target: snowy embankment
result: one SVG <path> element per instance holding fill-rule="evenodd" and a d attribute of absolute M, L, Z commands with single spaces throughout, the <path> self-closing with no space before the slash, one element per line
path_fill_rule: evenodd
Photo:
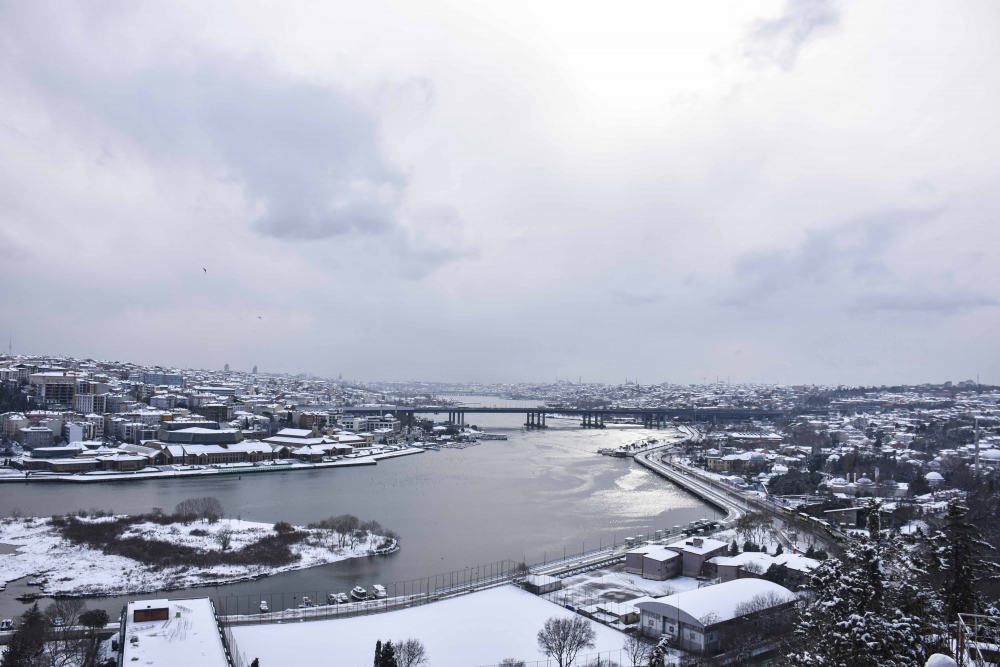
<path fill-rule="evenodd" d="M 149 592 L 196 586 L 221 584 L 321 565 L 350 558 L 394 551 L 399 547 L 394 540 L 369 533 L 362 539 L 340 546 L 337 532 L 323 529 L 296 528 L 306 537 L 288 546 L 293 555 L 287 564 L 272 566 L 253 564 L 216 565 L 209 567 L 144 564 L 131 558 L 106 553 L 83 544 L 76 544 L 63 537 L 50 518 L 29 518 L 5 518 L 0 524 L 0 543 L 19 546 L 14 554 L 0 555 L 0 582 L 6 583 L 31 575 L 43 581 L 42 592 L 56 595 L 106 595 Z M 146 520 L 130 524 L 121 537 L 163 542 L 208 553 L 222 551 L 220 531 L 229 535 L 227 551 L 234 552 L 275 534 L 273 524 L 234 520 L 221 520 L 213 524 L 203 522 L 162 524 Z M 91 522 L 113 521 L 115 517 L 87 519 Z"/>

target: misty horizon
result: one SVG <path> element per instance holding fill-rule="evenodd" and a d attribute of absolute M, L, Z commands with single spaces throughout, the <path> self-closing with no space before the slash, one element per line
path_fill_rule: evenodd
<path fill-rule="evenodd" d="M 3 336 L 17 354 L 104 358 L 183 368 L 236 368 L 365 380 L 415 378 L 444 382 L 593 381 L 691 384 L 719 377 L 736 383 L 886 385 L 975 380 L 1000 384 L 998 238 L 1000 10 L 992 3 L 878 5 L 815 0 L 715 5 L 405 4 L 105 4 L 7 3 L 0 8 L 0 267 Z"/>

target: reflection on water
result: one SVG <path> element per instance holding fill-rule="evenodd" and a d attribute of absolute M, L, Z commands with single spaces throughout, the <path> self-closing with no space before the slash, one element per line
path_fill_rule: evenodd
<path fill-rule="evenodd" d="M 232 594 L 271 593 L 312 590 L 350 590 L 355 584 L 392 583 L 508 559 L 533 561 L 606 543 L 712 515 L 712 508 L 628 460 L 596 455 L 597 449 L 628 444 L 650 435 L 663 437 L 668 433 L 631 428 L 583 429 L 574 421 L 551 419 L 545 431 L 522 431 L 523 415 L 469 416 L 469 421 L 494 432 L 508 433 L 509 441 L 490 441 L 462 450 L 442 450 L 386 461 L 374 466 L 249 476 L 95 484 L 0 484 L 0 506 L 6 514 L 18 508 L 25 515 L 44 516 L 95 507 L 135 513 L 158 507 L 169 510 L 184 499 L 209 495 L 217 497 L 231 516 L 270 522 L 286 520 L 300 525 L 345 512 L 376 520 L 401 534 L 401 552 L 388 557 L 355 559 L 217 589 Z M 13 601 L 9 593 L 0 593 L 0 614 L 20 613 L 21 603 Z"/>

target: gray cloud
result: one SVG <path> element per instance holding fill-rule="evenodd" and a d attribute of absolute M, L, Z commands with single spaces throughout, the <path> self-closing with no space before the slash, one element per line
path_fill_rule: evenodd
<path fill-rule="evenodd" d="M 949 316 L 981 308 L 1000 305 L 997 299 L 973 290 L 954 289 L 943 291 L 939 288 L 932 287 L 922 290 L 915 290 L 891 293 L 873 293 L 857 299 L 851 306 L 853 310 L 861 314 L 895 313 L 908 314 L 920 314 L 932 316 Z"/>
<path fill-rule="evenodd" d="M 930 43 L 924 38 L 928 13 L 892 5 L 780 2 L 767 18 L 745 4 L 728 13 L 667 3 L 643 6 L 641 17 L 606 0 L 600 12 L 533 14 L 519 3 L 456 12 L 431 2 L 409 12 L 382 5 L 302 2 L 51 3 L 42 1 L 0 4 L 0 295 L 15 349 L 204 367 L 266 368 L 365 378 L 620 380 L 624 376 L 685 382 L 732 374 L 733 380 L 847 383 L 938 380 L 981 370 L 984 378 L 1000 378 L 994 333 L 1000 324 L 1000 243 L 995 59 L 996 27 L 976 11 L 950 12 Z M 661 24 L 691 39 L 664 39 Z M 747 69 L 748 58 L 777 76 Z"/>
<path fill-rule="evenodd" d="M 663 299 L 663 295 L 646 292 L 641 292 L 622 289 L 612 289 L 609 293 L 613 300 L 619 303 L 629 306 L 641 306 L 653 304 Z"/>
<path fill-rule="evenodd" d="M 788 71 L 793 68 L 800 51 L 807 42 L 838 24 L 840 18 L 839 13 L 832 0 L 787 0 L 781 15 L 774 19 L 757 21 L 747 37 L 746 54 L 754 60 L 765 62 L 773 62 Z"/>
<path fill-rule="evenodd" d="M 432 265 L 462 256 L 446 246 L 435 253 L 417 227 L 427 216 L 407 216 L 408 179 L 382 147 L 379 113 L 363 99 L 331 84 L 307 80 L 280 72 L 264 58 L 226 59 L 187 44 L 178 45 L 178 57 L 160 59 L 154 64 L 120 67 L 106 60 L 120 54 L 102 52 L 102 39 L 88 45 L 74 40 L 78 26 L 72 24 L 45 34 L 56 39 L 40 40 L 29 27 L 38 17 L 6 7 L 3 51 L 5 83 L 40 100 L 62 124 L 83 135 L 101 136 L 102 148 L 97 160 L 105 162 L 125 153 L 140 153 L 155 168 L 204 170 L 209 178 L 240 186 L 250 208 L 257 213 L 250 227 L 264 236 L 293 241 L 315 241 L 354 233 L 391 238 L 394 251 L 415 263 L 426 257 Z M 429 100 L 428 81 L 421 79 L 413 84 Z M 448 221 L 461 234 L 461 219 L 453 212 Z M 419 100 L 413 94 L 399 99 Z"/>
<path fill-rule="evenodd" d="M 799 247 L 789 250 L 769 250 L 744 253 L 733 260 L 733 285 L 720 300 L 726 306 L 753 309 L 764 307 L 782 310 L 798 310 L 814 306 L 831 311 L 868 315 L 895 313 L 920 313 L 930 316 L 942 317 L 998 304 L 996 299 L 976 289 L 955 284 L 951 275 L 934 276 L 927 269 L 905 272 L 892 267 L 891 256 L 915 229 L 941 216 L 944 208 L 923 210 L 902 210 L 886 212 L 827 229 L 809 231 Z"/>

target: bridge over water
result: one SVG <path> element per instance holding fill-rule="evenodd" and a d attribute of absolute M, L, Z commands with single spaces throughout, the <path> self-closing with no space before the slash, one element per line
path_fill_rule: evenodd
<path fill-rule="evenodd" d="M 344 408 L 345 414 L 366 415 L 391 413 L 398 418 L 402 415 L 411 419 L 418 414 L 448 414 L 448 421 L 455 424 L 465 424 L 466 414 L 526 414 L 525 426 L 529 428 L 546 428 L 546 415 L 580 416 L 583 428 L 605 428 L 605 422 L 617 418 L 631 418 L 649 428 L 658 428 L 666 426 L 676 418 L 685 418 L 695 421 L 774 419 L 783 416 L 781 411 L 722 408 L 691 408 L 681 409 L 647 408 L 569 408 L 545 406 L 519 407 L 512 406 L 496 407 L 468 406 L 429 406 L 419 407 L 397 406 L 362 406 Z"/>

